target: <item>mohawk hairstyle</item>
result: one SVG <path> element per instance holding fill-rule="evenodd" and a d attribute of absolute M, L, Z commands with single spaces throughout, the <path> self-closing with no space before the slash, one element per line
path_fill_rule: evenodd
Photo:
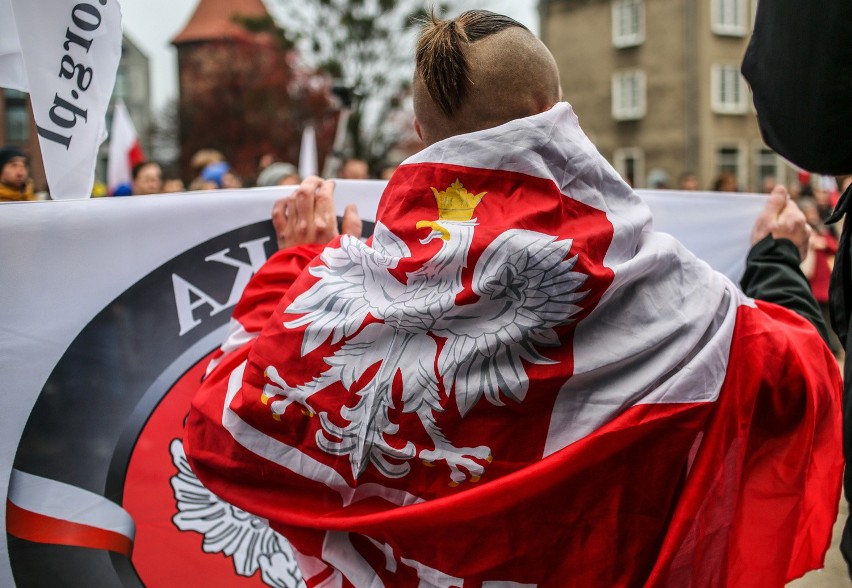
<path fill-rule="evenodd" d="M 484 10 L 470 10 L 451 20 L 442 20 L 437 18 L 433 10 L 429 19 L 424 24 L 418 42 L 416 52 L 416 70 L 422 79 L 431 98 L 448 117 L 452 117 L 461 105 L 469 90 L 470 82 L 469 66 L 465 51 L 465 46 L 511 27 L 517 27 L 528 30 L 525 26 L 509 17 Z"/>

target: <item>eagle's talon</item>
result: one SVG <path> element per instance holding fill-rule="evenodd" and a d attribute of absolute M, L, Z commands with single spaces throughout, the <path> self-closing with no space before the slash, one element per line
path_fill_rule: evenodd
<path fill-rule="evenodd" d="M 261 395 L 261 401 L 263 405 L 268 405 L 268 403 L 271 397 L 265 393 Z"/>

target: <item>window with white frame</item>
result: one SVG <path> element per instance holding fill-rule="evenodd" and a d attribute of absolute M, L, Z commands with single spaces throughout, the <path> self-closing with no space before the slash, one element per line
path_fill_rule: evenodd
<path fill-rule="evenodd" d="M 769 178 L 773 178 L 778 183 L 785 183 L 783 160 L 772 150 L 760 144 L 755 149 L 755 153 L 754 162 L 755 166 L 754 183 L 754 190 L 757 192 L 765 192 L 764 182 Z"/>
<path fill-rule="evenodd" d="M 636 46 L 644 43 L 644 0 L 612 0 L 612 41 L 614 46 L 618 48 Z"/>
<path fill-rule="evenodd" d="M 711 75 L 711 90 L 712 94 L 711 103 L 714 112 L 721 114 L 746 114 L 748 107 L 747 89 L 738 65 L 729 65 L 713 64 Z"/>
<path fill-rule="evenodd" d="M 721 188 L 724 191 L 740 191 L 745 184 L 745 151 L 740 144 L 734 142 L 717 145 L 715 153 L 715 163 L 716 179 L 714 179 L 714 183 L 725 176 L 730 175 L 734 177 L 736 181 L 736 186 L 725 186 Z M 713 189 L 719 189 L 715 185 Z"/>
<path fill-rule="evenodd" d="M 616 149 L 613 154 L 613 165 L 624 180 L 634 188 L 642 188 L 642 181 L 644 177 L 644 152 L 639 148 L 632 147 Z"/>
<path fill-rule="evenodd" d="M 712 16 L 711 14 L 712 31 L 716 34 L 730 36 L 745 36 L 747 32 L 747 4 L 748 0 L 712 0 L 711 4 Z"/>
<path fill-rule="evenodd" d="M 612 115 L 617 120 L 634 120 L 641 119 L 646 114 L 646 80 L 644 72 L 639 70 L 614 73 L 612 80 Z"/>

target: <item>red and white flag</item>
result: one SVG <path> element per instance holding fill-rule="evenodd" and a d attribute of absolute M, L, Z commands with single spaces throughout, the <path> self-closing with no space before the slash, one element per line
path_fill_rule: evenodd
<path fill-rule="evenodd" d="M 108 190 L 111 195 L 122 185 L 130 185 L 132 181 L 132 168 L 146 159 L 140 144 L 137 132 L 123 101 L 119 100 L 114 104 L 113 117 L 110 133 L 110 140 L 108 154 L 107 179 Z"/>
<path fill-rule="evenodd" d="M 400 166 L 384 193 L 371 241 L 342 236 L 325 248 L 304 246 L 279 252 L 256 274 L 236 307 L 230 333 L 193 403 L 184 444 L 193 470 L 214 494 L 265 519 L 292 542 L 308 586 L 775 586 L 821 565 L 837 510 L 841 470 L 840 379 L 835 361 L 809 322 L 782 308 L 746 298 L 730 280 L 712 270 L 670 236 L 652 231 L 650 211 L 585 138 L 569 105 L 561 104 L 543 114 L 434 144 Z"/>

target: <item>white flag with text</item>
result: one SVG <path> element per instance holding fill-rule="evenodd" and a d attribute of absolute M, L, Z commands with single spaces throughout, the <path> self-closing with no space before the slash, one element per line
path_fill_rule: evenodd
<path fill-rule="evenodd" d="M 49 187 L 52 199 L 88 198 L 93 185 L 98 146 L 106 139 L 105 115 L 115 83 L 122 42 L 121 11 L 117 0 L 55 0 L 36 2 L 29 0 L 11 0 L 12 11 L 20 42 L 20 49 Z"/>

